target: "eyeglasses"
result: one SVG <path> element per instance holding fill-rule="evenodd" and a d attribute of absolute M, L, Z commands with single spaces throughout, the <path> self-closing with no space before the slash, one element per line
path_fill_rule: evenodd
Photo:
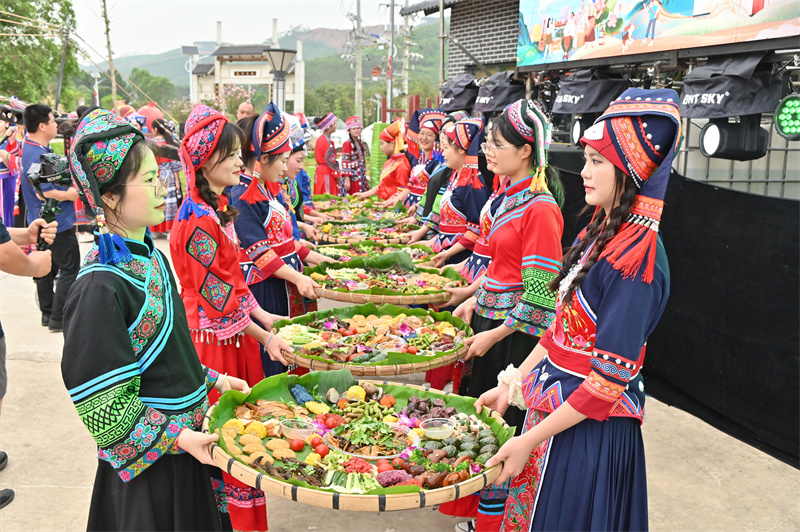
<path fill-rule="evenodd" d="M 494 152 L 496 150 L 503 150 L 507 149 L 511 147 L 510 145 L 497 145 L 490 141 L 481 143 L 480 147 L 484 153 L 490 152 Z"/>
<path fill-rule="evenodd" d="M 124 186 L 138 186 L 149 187 L 153 188 L 155 197 L 158 198 L 164 196 L 168 189 L 167 177 L 166 175 L 162 178 L 160 175 L 156 178 L 155 178 L 152 184 L 143 184 L 129 183 Z"/>

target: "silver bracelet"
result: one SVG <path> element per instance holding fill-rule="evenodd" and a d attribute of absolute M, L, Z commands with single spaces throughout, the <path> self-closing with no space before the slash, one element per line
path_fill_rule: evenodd
<path fill-rule="evenodd" d="M 224 383 L 227 378 L 228 374 L 226 373 L 222 375 L 221 380 L 218 379 L 219 385 L 218 391 L 222 392 L 223 387 Z"/>

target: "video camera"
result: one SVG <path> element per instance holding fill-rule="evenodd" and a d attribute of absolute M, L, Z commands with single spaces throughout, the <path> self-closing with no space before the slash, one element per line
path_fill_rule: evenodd
<path fill-rule="evenodd" d="M 67 159 L 55 153 L 45 153 L 40 155 L 40 162 L 31 164 L 28 176 L 29 182 L 44 200 L 38 215 L 48 223 L 54 221 L 56 216 L 61 210 L 58 206 L 58 200 L 45 197 L 41 188 L 42 183 L 47 183 L 67 187 L 72 183 Z M 37 245 L 38 250 L 46 250 L 48 245 L 40 235 Z"/>

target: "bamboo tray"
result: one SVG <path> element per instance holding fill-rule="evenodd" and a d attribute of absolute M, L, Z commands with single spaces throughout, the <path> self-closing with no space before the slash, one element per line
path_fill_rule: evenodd
<path fill-rule="evenodd" d="M 367 241 L 383 244 L 405 244 L 411 239 L 411 235 L 409 234 L 396 238 L 380 238 L 376 239 L 368 237 L 332 237 L 323 233 L 320 237 L 318 241 L 331 244 L 352 244 Z"/>
<path fill-rule="evenodd" d="M 468 352 L 469 347 L 462 344 L 461 348 L 447 355 L 433 358 L 429 361 L 415 363 L 386 365 L 365 365 L 335 362 L 326 362 L 286 351 L 282 352 L 287 361 L 291 364 L 317 371 L 328 371 L 342 369 L 346 369 L 356 376 L 382 377 L 423 372 L 451 364 L 463 358 Z"/>
<path fill-rule="evenodd" d="M 499 476 L 502 469 L 500 464 L 486 470 L 480 474 L 463 482 L 446 487 L 409 493 L 380 495 L 356 495 L 306 488 L 284 482 L 257 471 L 234 459 L 217 444 L 212 444 L 211 453 L 213 460 L 221 469 L 245 484 L 270 494 L 306 504 L 337 510 L 360 511 L 382 511 L 405 510 L 437 505 L 452 501 L 474 493 L 493 483 Z M 428 386 L 420 386 L 389 382 L 359 379 L 359 384 L 370 383 L 381 385 L 403 386 L 444 395 L 451 395 L 438 390 L 433 390 Z M 209 433 L 209 420 L 215 405 L 209 409 L 204 418 L 202 429 L 204 433 Z M 499 421 L 504 429 L 509 427 L 498 413 L 484 407 L 490 415 Z"/>
<path fill-rule="evenodd" d="M 381 304 L 410 305 L 440 303 L 447 301 L 451 298 L 451 294 L 445 291 L 428 294 L 406 295 L 391 295 L 367 294 L 352 292 L 343 292 L 321 288 L 315 288 L 315 294 L 320 298 L 344 302 L 359 304 L 370 303 Z"/>

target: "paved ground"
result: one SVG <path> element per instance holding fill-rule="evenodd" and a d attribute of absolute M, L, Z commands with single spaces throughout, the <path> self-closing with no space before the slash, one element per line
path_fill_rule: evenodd
<path fill-rule="evenodd" d="M 0 473 L 0 489 L 10 487 L 16 491 L 16 500 L 0 511 L 0 531 L 85 530 L 96 462 L 94 443 L 77 416 L 60 378 L 62 338 L 40 327 L 32 281 L 0 274 L 0 314 L 8 345 L 9 390 L 4 402 L 0 424 L 0 448 L 10 454 L 9 466 Z M 700 531 L 789 531 L 800 530 L 800 472 L 722 433 L 683 412 L 649 398 L 644 433 L 647 454 L 650 526 L 653 531 L 695 530 Z M 270 496 L 268 502 L 270 531 L 315 530 L 327 532 L 358 532 L 451 531 L 458 520 L 428 509 L 380 514 L 330 511 Z M 158 246 L 166 250 L 166 242 L 161 240 Z M 419 383 L 420 375 L 411 378 Z"/>

